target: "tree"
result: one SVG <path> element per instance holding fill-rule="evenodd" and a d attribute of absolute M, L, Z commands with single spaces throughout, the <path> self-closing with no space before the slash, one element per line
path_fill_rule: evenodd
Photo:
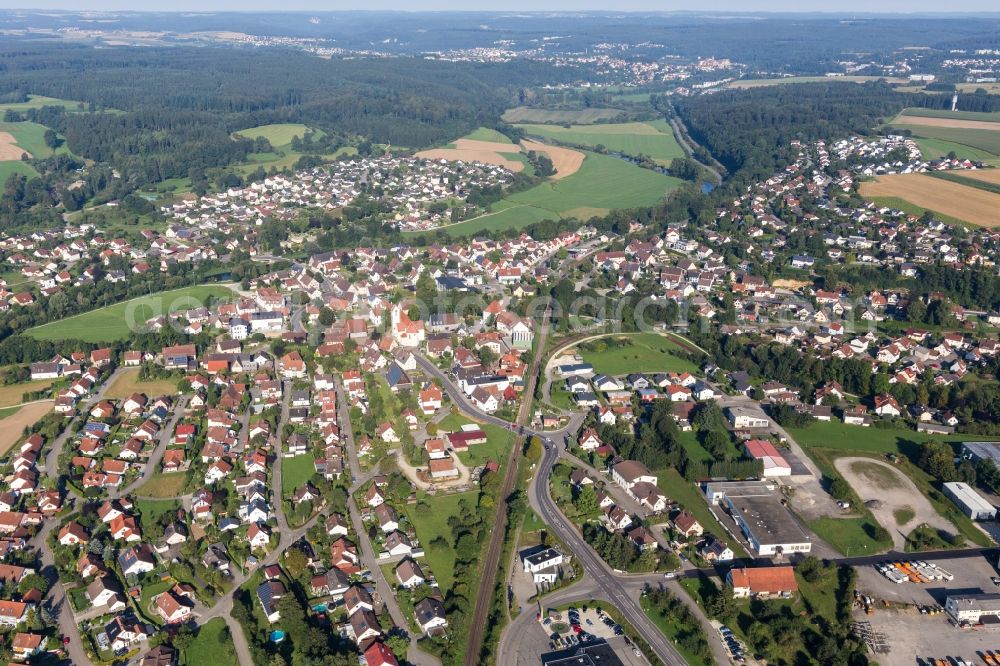
<path fill-rule="evenodd" d="M 409 640 L 403 634 L 396 632 L 398 633 L 392 633 L 385 638 L 385 644 L 390 650 L 396 656 L 400 659 L 405 658 L 409 647 Z"/>
<path fill-rule="evenodd" d="M 849 484 L 841 477 L 837 477 L 830 483 L 830 493 L 836 500 L 843 500 L 850 496 L 851 489 Z"/>
<path fill-rule="evenodd" d="M 196 637 L 188 625 L 182 625 L 177 631 L 173 639 L 173 647 L 182 652 L 188 649 Z"/>
<path fill-rule="evenodd" d="M 319 322 L 322 326 L 327 327 L 331 326 L 336 320 L 336 314 L 333 310 L 326 306 L 321 306 L 319 314 Z"/>
<path fill-rule="evenodd" d="M 575 506 L 580 514 L 585 515 L 592 515 L 597 513 L 599 508 L 596 492 L 592 484 L 586 484 L 579 492 L 576 498 Z"/>
<path fill-rule="evenodd" d="M 936 440 L 932 440 L 922 445 L 918 465 L 925 471 L 936 479 L 944 482 L 953 481 L 959 477 L 954 461 L 954 450 L 949 444 Z"/>

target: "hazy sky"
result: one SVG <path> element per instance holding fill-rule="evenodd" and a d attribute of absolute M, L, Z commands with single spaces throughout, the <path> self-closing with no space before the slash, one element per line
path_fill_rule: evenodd
<path fill-rule="evenodd" d="M 165 3 L 161 0 L 0 0 L 0 8 L 36 9 L 194 11 L 264 11 L 381 10 L 388 9 L 411 10 L 502 10 L 525 11 L 565 10 L 664 11 L 678 10 L 709 11 L 776 11 L 897 12 L 998 12 L 997 0 L 961 0 L 944 4 L 937 0 L 839 0 L 833 3 L 826 0 L 524 0 L 468 0 L 460 2 L 452 0 L 174 0 Z"/>

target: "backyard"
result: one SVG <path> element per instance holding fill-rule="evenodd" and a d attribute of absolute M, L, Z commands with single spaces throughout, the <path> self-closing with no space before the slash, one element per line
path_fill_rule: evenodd
<path fill-rule="evenodd" d="M 200 626 L 193 641 L 183 652 L 180 662 L 180 666 L 200 666 L 206 664 L 218 665 L 225 664 L 231 664 L 236 661 L 233 643 L 224 619 L 220 618 L 215 618 Z"/>
<path fill-rule="evenodd" d="M 405 513 L 416 531 L 417 536 L 426 553 L 425 559 L 438 582 L 441 590 L 449 590 L 453 582 L 453 574 L 456 557 L 452 547 L 435 547 L 430 544 L 436 537 L 441 537 L 451 545 L 454 539 L 447 520 L 452 516 L 460 516 L 459 501 L 465 497 L 474 505 L 476 501 L 476 494 L 472 492 L 433 496 L 425 495 L 419 500 L 417 505 L 406 505 Z M 429 509 L 420 507 L 425 502 Z"/>
<path fill-rule="evenodd" d="M 282 471 L 282 496 L 289 496 L 298 488 L 305 484 L 315 473 L 314 460 L 312 455 L 307 454 L 291 457 L 283 457 L 281 461 Z"/>
<path fill-rule="evenodd" d="M 124 369 L 118 375 L 115 380 L 105 391 L 105 397 L 111 399 L 125 399 L 136 393 L 142 393 L 150 397 L 156 396 L 177 394 L 177 381 L 168 379 L 145 381 L 139 380 L 140 368 Z"/>

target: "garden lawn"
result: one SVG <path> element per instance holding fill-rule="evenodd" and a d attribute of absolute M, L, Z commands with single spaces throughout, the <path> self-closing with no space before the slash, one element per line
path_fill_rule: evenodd
<path fill-rule="evenodd" d="M 483 444 L 472 444 L 467 451 L 457 453 L 460 460 L 468 466 L 472 467 L 484 464 L 489 460 L 495 461 L 502 467 L 506 464 L 511 446 L 515 439 L 515 434 L 501 427 L 489 424 L 484 424 L 461 413 L 454 411 L 437 425 L 440 433 L 460 430 L 463 425 L 470 424 L 477 424 L 487 435 L 487 442 Z"/>
<path fill-rule="evenodd" d="M 236 660 L 235 649 L 224 619 L 220 618 L 215 618 L 201 625 L 195 638 L 187 649 L 182 652 L 180 666 L 192 666 L 233 664 Z"/>
<path fill-rule="evenodd" d="M 627 337 L 631 342 L 629 346 L 615 347 L 611 341 L 615 338 L 606 338 L 608 348 L 602 352 L 585 351 L 581 347 L 580 352 L 584 361 L 592 365 L 596 374 L 623 375 L 635 372 L 649 373 L 666 372 L 697 372 L 697 367 L 692 362 L 673 354 L 677 351 L 681 351 L 680 347 L 667 338 L 654 333 L 641 333 Z"/>
<path fill-rule="evenodd" d="M 666 468 L 656 472 L 658 481 L 657 486 L 669 499 L 675 501 L 694 515 L 705 530 L 714 534 L 727 542 L 736 557 L 748 557 L 747 553 L 740 543 L 733 540 L 711 512 L 705 498 L 695 485 L 685 480 L 678 471 L 672 468 Z"/>
<path fill-rule="evenodd" d="M 144 327 L 146 321 L 156 316 L 203 306 L 208 298 L 223 299 L 232 298 L 234 294 L 229 288 L 215 285 L 200 285 L 157 293 L 108 306 L 29 329 L 25 334 L 39 340 L 77 339 L 95 343 L 126 339 L 133 329 L 138 330 Z"/>
<path fill-rule="evenodd" d="M 426 554 L 425 558 L 442 591 L 450 590 L 453 580 L 453 573 L 455 561 L 455 553 L 450 544 L 454 544 L 454 537 L 447 523 L 449 517 L 460 515 L 458 504 L 462 498 L 466 498 L 475 505 L 476 499 L 476 492 L 432 496 L 428 495 L 419 500 L 417 505 L 407 505 L 404 510 Z M 435 548 L 429 544 L 440 535 L 450 545 L 446 548 Z M 420 505 L 424 501 L 430 506 L 430 510 L 424 509 Z"/>
<path fill-rule="evenodd" d="M 313 456 L 308 454 L 291 457 L 283 457 L 281 461 L 282 471 L 282 496 L 289 496 L 298 488 L 305 484 L 315 473 L 314 461 Z"/>
<path fill-rule="evenodd" d="M 163 625 L 163 619 L 154 611 L 150 609 L 151 602 L 153 597 L 171 588 L 175 583 L 174 579 L 169 579 L 150 584 L 141 585 L 140 608 L 141 613 L 148 619 L 158 625 Z"/>

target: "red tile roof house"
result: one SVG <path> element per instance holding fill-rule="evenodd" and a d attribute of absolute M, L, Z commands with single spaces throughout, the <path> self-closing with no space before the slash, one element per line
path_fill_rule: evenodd
<path fill-rule="evenodd" d="M 734 597 L 739 598 L 757 597 L 764 598 L 791 594 L 797 591 L 797 584 L 792 566 L 784 566 L 731 569 L 727 575 L 727 582 L 733 589 Z"/>

